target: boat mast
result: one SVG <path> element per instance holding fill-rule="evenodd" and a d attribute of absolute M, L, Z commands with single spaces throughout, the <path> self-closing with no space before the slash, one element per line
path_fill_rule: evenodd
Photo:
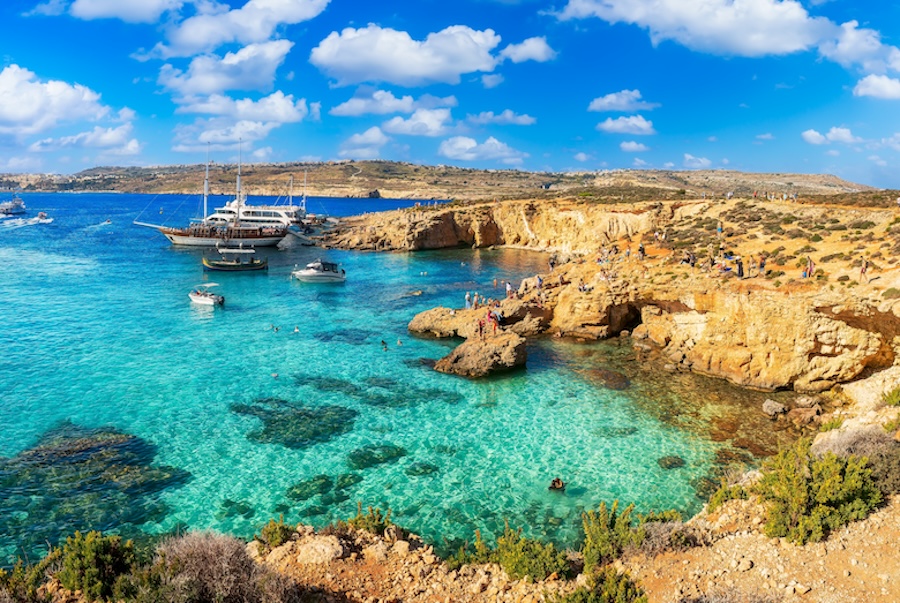
<path fill-rule="evenodd" d="M 307 192 L 307 171 L 305 168 L 304 173 L 304 185 L 302 199 L 300 205 L 302 211 L 305 216 L 306 212 Z"/>
<path fill-rule="evenodd" d="M 236 200 L 237 210 L 235 220 L 235 225 L 240 226 L 240 221 L 242 205 L 241 169 L 242 161 L 242 140 L 239 139 L 239 162 L 236 186 L 237 191 Z"/>
<path fill-rule="evenodd" d="M 203 220 L 205 221 L 208 216 L 208 207 L 209 185 L 209 142 L 208 147 L 206 167 L 203 195 Z"/>

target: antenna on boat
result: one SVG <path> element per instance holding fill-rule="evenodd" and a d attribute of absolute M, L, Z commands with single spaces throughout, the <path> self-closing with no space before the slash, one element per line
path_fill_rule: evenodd
<path fill-rule="evenodd" d="M 302 199 L 300 205 L 302 210 L 304 214 L 306 213 L 307 197 L 307 171 L 308 170 L 304 169 L 304 185 Z"/>
<path fill-rule="evenodd" d="M 289 206 L 293 206 L 293 176 L 291 173 L 289 183 Z"/>

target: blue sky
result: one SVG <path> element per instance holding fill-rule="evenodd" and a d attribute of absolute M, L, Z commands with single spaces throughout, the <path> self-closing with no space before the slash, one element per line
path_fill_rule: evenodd
<path fill-rule="evenodd" d="M 722 168 L 746 171 L 828 173 L 873 186 L 900 187 L 900 3 L 835 0 L 430 0 L 404 1 L 302 0 L 5 0 L 0 7 L 0 172 L 74 172 L 98 165 L 147 165 L 203 163 L 208 149 L 216 162 L 236 161 L 239 143 L 246 161 L 381 159 L 482 168 L 564 171 L 639 167 L 677 169 Z"/>

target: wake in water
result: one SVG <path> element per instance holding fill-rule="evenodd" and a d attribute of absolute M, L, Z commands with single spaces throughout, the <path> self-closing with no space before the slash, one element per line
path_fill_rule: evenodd
<path fill-rule="evenodd" d="M 7 229 L 14 229 L 41 224 L 49 224 L 53 222 L 53 218 L 41 217 L 36 217 L 32 218 L 23 218 L 7 219 L 0 222 L 0 227 Z"/>

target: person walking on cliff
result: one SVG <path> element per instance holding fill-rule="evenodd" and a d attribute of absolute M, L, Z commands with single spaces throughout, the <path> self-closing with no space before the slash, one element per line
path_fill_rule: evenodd
<path fill-rule="evenodd" d="M 869 281 L 867 275 L 868 261 L 864 255 L 860 267 L 860 280 L 868 283 Z"/>

